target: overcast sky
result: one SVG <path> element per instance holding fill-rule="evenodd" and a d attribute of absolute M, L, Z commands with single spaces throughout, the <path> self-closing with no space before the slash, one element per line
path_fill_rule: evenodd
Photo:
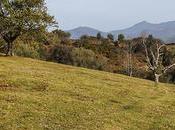
<path fill-rule="evenodd" d="M 59 24 L 60 28 L 66 30 L 67 30 L 80 26 L 87 26 L 95 28 L 104 31 L 109 31 L 129 27 L 139 22 L 143 21 L 147 21 L 153 23 L 158 23 L 168 21 L 174 21 L 175 19 L 175 0 L 46 0 L 49 11 L 50 14 L 54 15 Z"/>

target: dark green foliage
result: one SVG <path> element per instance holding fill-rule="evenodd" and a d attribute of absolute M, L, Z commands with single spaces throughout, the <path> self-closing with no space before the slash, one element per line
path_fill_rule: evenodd
<path fill-rule="evenodd" d="M 102 39 L 102 36 L 100 32 L 98 33 L 97 34 L 97 39 L 100 40 Z"/>
<path fill-rule="evenodd" d="M 106 58 L 102 56 L 98 56 L 91 50 L 89 50 L 81 48 L 74 48 L 72 52 L 73 65 L 83 67 L 89 68 L 93 69 L 104 70 L 107 63 L 107 58 Z"/>
<path fill-rule="evenodd" d="M 89 36 L 85 35 L 84 35 L 79 38 L 82 40 L 84 40 L 89 38 Z"/>
<path fill-rule="evenodd" d="M 124 42 L 125 38 L 126 37 L 122 34 L 119 34 L 118 37 L 119 44 L 120 43 Z"/>
<path fill-rule="evenodd" d="M 36 31 L 41 32 L 45 30 L 49 25 L 53 25 L 55 22 L 52 16 L 48 15 L 47 10 L 47 9 L 45 6 L 45 1 L 43 0 L 1 0 L 0 3 L 0 35 L 4 40 L 7 44 L 7 50 L 6 55 L 13 55 L 13 44 L 16 39 L 23 34 L 24 34 L 27 32 L 31 32 Z"/>
<path fill-rule="evenodd" d="M 167 66 L 173 63 L 174 61 L 174 56 L 170 51 L 166 50 L 164 50 L 165 51 L 163 57 L 162 61 L 163 59 L 162 64 L 165 66 Z"/>
<path fill-rule="evenodd" d="M 70 46 L 62 45 L 58 45 L 54 47 L 50 56 L 50 59 L 59 63 L 61 63 L 71 65 L 82 67 L 90 68 L 93 69 L 104 70 L 107 63 L 107 58 L 106 58 L 102 56 L 98 56 L 91 50 L 89 50 L 81 48 L 77 48 Z"/>
<path fill-rule="evenodd" d="M 53 48 L 52 49 L 51 54 L 49 58 L 50 59 L 59 63 L 68 64 L 69 65 L 73 64 L 72 57 L 71 52 L 72 54 L 73 47 L 69 46 L 62 45 L 58 45 Z"/>
<path fill-rule="evenodd" d="M 113 42 L 114 41 L 114 37 L 111 33 L 107 35 L 107 38 Z"/>
<path fill-rule="evenodd" d="M 175 85 L 175 69 L 171 69 L 166 75 L 165 78 L 167 83 L 174 83 Z"/>
<path fill-rule="evenodd" d="M 45 44 L 50 44 L 55 45 L 64 43 L 67 44 L 69 43 L 70 34 L 65 32 L 61 30 L 55 30 L 49 33 L 47 31 L 46 35 Z"/>
<path fill-rule="evenodd" d="M 71 35 L 70 33 L 66 32 L 65 32 L 61 30 L 55 29 L 57 30 L 52 31 L 52 33 L 56 35 L 59 39 L 69 39 Z"/>
<path fill-rule="evenodd" d="M 39 44 L 35 42 L 28 44 L 23 43 L 22 41 L 17 41 L 19 42 L 15 45 L 14 50 L 14 54 L 18 56 L 27 57 L 33 58 L 36 59 L 40 59 L 40 45 Z"/>

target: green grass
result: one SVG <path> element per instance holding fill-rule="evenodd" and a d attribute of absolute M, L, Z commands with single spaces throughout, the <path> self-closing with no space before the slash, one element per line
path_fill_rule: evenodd
<path fill-rule="evenodd" d="M 131 78 L 126 76 L 91 70 L 63 65 L 48 62 L 16 57 L 0 57 L 0 130 L 175 130 L 175 85 L 161 84 L 157 87 L 155 87 L 153 82 L 135 78 Z"/>

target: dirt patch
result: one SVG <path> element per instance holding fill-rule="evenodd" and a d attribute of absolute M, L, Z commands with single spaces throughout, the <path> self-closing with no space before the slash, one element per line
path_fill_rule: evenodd
<path fill-rule="evenodd" d="M 4 82 L 0 81 L 0 91 L 10 90 L 14 90 L 18 87 L 11 85 L 13 84 L 11 84 Z"/>
<path fill-rule="evenodd" d="M 49 84 L 48 82 L 43 80 L 44 81 L 38 82 L 36 82 L 34 86 L 33 85 L 32 90 L 37 91 L 43 92 L 48 90 Z"/>
<path fill-rule="evenodd" d="M 84 101 L 88 102 L 86 101 L 90 102 L 94 102 L 96 99 L 96 98 L 85 95 L 78 93 L 70 91 L 64 91 L 67 95 L 71 97 L 80 101 Z"/>

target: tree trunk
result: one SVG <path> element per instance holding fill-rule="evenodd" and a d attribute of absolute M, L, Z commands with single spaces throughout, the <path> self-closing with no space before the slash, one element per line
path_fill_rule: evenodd
<path fill-rule="evenodd" d="M 156 87 L 158 85 L 159 81 L 161 75 L 157 74 L 153 74 L 155 75 L 155 81 Z"/>
<path fill-rule="evenodd" d="M 6 56 L 13 56 L 13 44 L 11 43 L 7 43 L 7 47 Z"/>

